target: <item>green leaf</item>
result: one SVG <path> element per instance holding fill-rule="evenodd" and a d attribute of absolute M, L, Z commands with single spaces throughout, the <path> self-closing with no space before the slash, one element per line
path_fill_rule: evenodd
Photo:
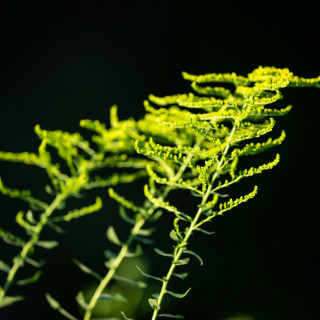
<path fill-rule="evenodd" d="M 183 252 L 191 255 L 192 255 L 198 259 L 200 263 L 200 265 L 203 265 L 203 261 L 201 257 L 197 254 L 194 252 L 190 250 L 186 250 Z"/>
<path fill-rule="evenodd" d="M 104 263 L 107 268 L 111 269 L 112 268 L 115 261 L 115 258 L 112 258 L 110 259 Z"/>
<path fill-rule="evenodd" d="M 45 263 L 45 261 L 43 260 L 37 261 L 32 259 L 28 257 L 25 258 L 25 262 L 26 262 L 31 265 L 35 267 L 40 269 Z"/>
<path fill-rule="evenodd" d="M 65 317 L 69 319 L 70 320 L 78 320 L 78 319 L 71 315 L 71 314 L 61 307 L 59 302 L 53 298 L 50 294 L 46 293 L 45 296 L 47 300 L 47 301 L 51 308 L 57 311 Z"/>
<path fill-rule="evenodd" d="M 195 230 L 203 233 L 209 235 L 215 234 L 215 232 L 213 231 L 211 232 L 198 227 L 198 228 L 195 229 Z"/>
<path fill-rule="evenodd" d="M 87 311 L 91 309 L 90 308 L 88 304 L 86 302 L 84 297 L 83 292 L 80 291 L 77 295 L 76 298 L 76 300 L 80 307 Z"/>
<path fill-rule="evenodd" d="M 11 245 L 14 245 L 22 248 L 25 243 L 25 241 L 18 237 L 12 234 L 11 233 L 0 228 L 0 237 L 7 243 Z"/>
<path fill-rule="evenodd" d="M 149 222 L 154 222 L 161 218 L 163 212 L 161 211 L 163 210 L 157 210 L 156 212 L 151 215 L 148 219 Z"/>
<path fill-rule="evenodd" d="M 184 258 L 186 259 L 182 259 L 175 261 L 173 261 L 173 265 L 174 264 L 178 266 L 180 265 L 184 265 L 188 264 L 188 263 L 190 259 L 188 258 Z"/>
<path fill-rule="evenodd" d="M 112 250 L 107 249 L 105 250 L 104 250 L 103 254 L 105 257 L 105 258 L 109 259 L 113 259 L 117 256 L 116 255 Z"/>
<path fill-rule="evenodd" d="M 123 277 L 121 276 L 115 275 L 114 274 L 113 279 L 127 283 L 135 287 L 142 288 L 146 288 L 147 286 L 147 284 L 145 282 L 141 281 L 135 281 L 128 278 Z"/>
<path fill-rule="evenodd" d="M 10 266 L 6 264 L 6 263 L 1 260 L 0 261 L 0 270 L 5 272 L 8 273 L 10 272 Z"/>
<path fill-rule="evenodd" d="M 113 243 L 119 246 L 123 245 L 122 244 L 117 235 L 115 231 L 113 226 L 109 226 L 107 230 L 107 231 L 106 235 L 109 240 Z"/>
<path fill-rule="evenodd" d="M 148 299 L 149 305 L 150 305 L 152 309 L 156 309 L 159 310 L 160 308 L 159 303 L 158 305 L 157 299 L 148 298 L 150 299 Z"/>
<path fill-rule="evenodd" d="M 111 294 L 106 293 L 102 293 L 99 298 L 98 301 L 107 301 L 111 300 L 123 302 L 128 302 L 128 301 L 124 296 L 119 293 Z"/>
<path fill-rule="evenodd" d="M 164 280 L 158 277 L 156 277 L 144 272 L 137 266 L 136 266 L 138 270 L 139 270 L 142 275 L 148 278 L 150 278 L 158 281 L 163 282 Z"/>
<path fill-rule="evenodd" d="M 163 251 L 159 249 L 156 248 L 154 249 L 156 253 L 162 256 L 173 258 L 175 256 L 172 254 L 170 254 Z"/>
<path fill-rule="evenodd" d="M 24 297 L 20 296 L 5 296 L 1 302 L 0 303 L 0 309 L 10 305 L 14 303 L 19 301 L 24 300 Z"/>
<path fill-rule="evenodd" d="M 127 213 L 125 208 L 124 207 L 120 205 L 119 208 L 119 214 L 122 219 L 130 224 L 134 225 L 135 224 L 135 220 L 129 217 Z"/>
<path fill-rule="evenodd" d="M 92 276 L 98 280 L 101 281 L 102 279 L 102 277 L 96 272 L 92 270 L 88 267 L 76 259 L 74 257 L 72 260 L 83 272 L 88 274 Z"/>
<path fill-rule="evenodd" d="M 47 224 L 49 227 L 58 233 L 62 234 L 66 234 L 67 232 L 67 231 L 61 228 L 51 221 L 49 220 Z"/>
<path fill-rule="evenodd" d="M 149 229 L 141 229 L 136 233 L 139 235 L 144 236 L 148 236 L 152 234 L 155 230 L 155 228 L 151 228 Z"/>
<path fill-rule="evenodd" d="M 129 318 L 127 317 L 123 311 L 119 312 L 122 314 L 124 320 L 133 320 L 135 319 Z"/>
<path fill-rule="evenodd" d="M 169 235 L 171 239 L 177 242 L 180 240 L 175 230 L 171 230 L 170 234 Z"/>
<path fill-rule="evenodd" d="M 48 249 L 52 249 L 60 244 L 59 243 L 58 241 L 37 241 L 36 244 L 37 245 L 43 248 Z"/>
<path fill-rule="evenodd" d="M 25 285 L 36 282 L 39 278 L 42 272 L 41 271 L 37 271 L 34 275 L 28 278 L 16 281 L 16 284 L 19 285 Z"/>
<path fill-rule="evenodd" d="M 53 190 L 52 189 L 50 185 L 45 185 L 45 191 L 50 195 L 56 195 L 56 192 Z"/>
<path fill-rule="evenodd" d="M 165 292 L 175 297 L 181 299 L 179 298 L 184 298 L 189 292 L 191 289 L 190 287 L 186 292 L 181 294 L 170 291 L 167 291 Z"/>
<path fill-rule="evenodd" d="M 143 252 L 141 245 L 138 244 L 136 247 L 135 252 L 127 252 L 125 256 L 126 257 L 131 258 L 140 256 Z"/>
<path fill-rule="evenodd" d="M 189 273 L 184 273 L 180 274 L 176 273 L 173 273 L 173 276 L 177 277 L 183 280 L 187 278 L 188 274 Z"/>
<path fill-rule="evenodd" d="M 135 238 L 134 239 L 142 243 L 147 245 L 151 245 L 154 244 L 154 240 L 145 238 L 139 236 L 135 236 Z"/>
<path fill-rule="evenodd" d="M 26 217 L 27 221 L 33 224 L 36 224 L 37 223 L 34 218 L 33 216 L 33 212 L 30 210 L 28 210 L 26 214 Z"/>
<path fill-rule="evenodd" d="M 185 319 L 185 317 L 180 315 L 164 314 L 158 314 L 158 317 L 164 317 L 178 319 Z"/>

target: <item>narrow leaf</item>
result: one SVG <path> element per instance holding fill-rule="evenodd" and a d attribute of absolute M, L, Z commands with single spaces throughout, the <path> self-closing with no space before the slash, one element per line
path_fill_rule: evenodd
<path fill-rule="evenodd" d="M 127 252 L 125 256 L 129 258 L 136 257 L 140 256 L 143 252 L 141 245 L 138 244 L 136 247 L 135 252 Z"/>
<path fill-rule="evenodd" d="M 152 234 L 154 232 L 155 228 L 150 228 L 152 229 L 140 229 L 137 234 L 143 236 L 148 236 Z"/>
<path fill-rule="evenodd" d="M 49 219 L 48 223 L 47 223 L 49 227 L 58 233 L 62 234 L 66 234 L 67 232 L 67 231 L 61 228 L 51 221 Z"/>
<path fill-rule="evenodd" d="M 76 259 L 74 257 L 72 260 L 83 272 L 88 274 L 92 276 L 98 280 L 101 281 L 102 279 L 102 277 L 96 272 L 92 270 L 88 267 Z"/>
<path fill-rule="evenodd" d="M 135 287 L 142 288 L 146 288 L 147 286 L 147 284 L 145 282 L 141 281 L 135 281 L 121 276 L 115 275 L 112 277 L 116 280 L 124 282 L 129 284 Z"/>
<path fill-rule="evenodd" d="M 16 284 L 19 285 L 25 285 L 36 282 L 39 278 L 42 272 L 41 271 L 37 271 L 33 276 L 28 278 L 16 281 Z"/>
<path fill-rule="evenodd" d="M 152 309 L 156 309 L 159 310 L 160 308 L 159 303 L 158 305 L 157 299 L 148 298 L 150 299 L 148 299 L 149 305 L 150 305 Z"/>
<path fill-rule="evenodd" d="M 200 263 L 200 265 L 203 265 L 203 261 L 201 257 L 197 254 L 194 252 L 190 250 L 187 250 L 183 252 L 191 255 L 192 255 L 198 259 Z"/>
<path fill-rule="evenodd" d="M 1 260 L 0 261 L 0 270 L 5 272 L 8 273 L 10 272 L 10 266 L 6 264 L 6 263 Z"/>
<path fill-rule="evenodd" d="M 25 244 L 25 241 L 18 237 L 12 234 L 11 233 L 0 228 L 0 236 L 3 240 L 4 241 L 9 244 L 21 247 Z"/>
<path fill-rule="evenodd" d="M 128 301 L 124 296 L 119 293 L 114 294 L 102 293 L 99 298 L 98 300 L 101 301 L 107 301 L 111 300 L 123 302 L 128 302 Z"/>
<path fill-rule="evenodd" d="M 43 260 L 37 261 L 32 259 L 28 257 L 26 257 L 25 260 L 27 263 L 35 267 L 40 269 L 45 263 L 45 261 Z"/>
<path fill-rule="evenodd" d="M 170 254 L 163 251 L 159 249 L 156 248 L 154 249 L 156 253 L 162 256 L 173 258 L 175 256 L 172 254 Z"/>
<path fill-rule="evenodd" d="M 53 309 L 57 311 L 65 317 L 69 319 L 70 320 L 79 320 L 73 316 L 68 312 L 60 306 L 59 302 L 54 299 L 50 294 L 46 293 L 45 296 L 47 300 L 47 301 L 51 307 Z"/>
<path fill-rule="evenodd" d="M 86 302 L 84 298 L 83 292 L 80 291 L 77 295 L 76 297 L 76 301 L 77 301 L 80 307 L 87 311 L 88 310 L 90 310 L 90 308 L 88 304 Z"/>
<path fill-rule="evenodd" d="M 127 317 L 123 311 L 119 312 L 122 314 L 124 320 L 133 320 L 135 319 L 129 318 Z"/>
<path fill-rule="evenodd" d="M 176 266 L 180 265 L 184 265 L 188 264 L 188 263 L 190 259 L 188 258 L 184 258 L 186 259 L 181 259 L 173 262 L 173 264 L 178 265 Z"/>
<path fill-rule="evenodd" d="M 43 248 L 48 249 L 52 249 L 57 246 L 59 245 L 58 241 L 37 241 L 36 244 L 37 245 Z"/>
<path fill-rule="evenodd" d="M 176 273 L 173 273 L 173 276 L 177 277 L 183 280 L 187 278 L 188 274 L 189 273 L 184 273 L 180 274 Z"/>
<path fill-rule="evenodd" d="M 150 278 L 158 281 L 163 282 L 163 279 L 162 279 L 158 277 L 156 277 L 144 272 L 137 266 L 136 266 L 138 270 L 139 270 L 142 275 L 148 278 Z"/>
<path fill-rule="evenodd" d="M 148 218 L 149 223 L 150 222 L 154 222 L 158 220 L 162 215 L 162 211 L 160 210 L 158 210 Z"/>
<path fill-rule="evenodd" d="M 4 297 L 0 304 L 0 309 L 10 305 L 14 303 L 19 301 L 24 300 L 24 297 L 20 296 L 8 296 Z"/>
<path fill-rule="evenodd" d="M 181 294 L 170 291 L 167 291 L 165 292 L 175 297 L 181 299 L 179 298 L 184 298 L 188 293 L 191 289 L 190 287 L 186 292 Z"/>
<path fill-rule="evenodd" d="M 164 317 L 178 319 L 185 319 L 185 317 L 181 315 L 164 314 L 158 314 L 158 317 Z"/>
<path fill-rule="evenodd" d="M 105 251 L 104 249 L 103 255 L 108 259 L 113 259 L 117 256 L 116 255 L 112 250 L 106 249 Z"/>
<path fill-rule="evenodd" d="M 109 226 L 107 230 L 107 231 L 106 235 L 109 240 L 113 243 L 119 246 L 123 245 L 122 244 L 117 235 L 115 231 L 113 226 Z"/>
<path fill-rule="evenodd" d="M 209 235 L 215 234 L 215 232 L 213 231 L 211 232 L 198 227 L 198 228 L 195 229 L 195 230 L 203 233 Z"/>
<path fill-rule="evenodd" d="M 127 214 L 126 209 L 122 206 L 120 204 L 119 209 L 119 214 L 122 219 L 130 224 L 134 224 L 133 225 L 135 224 L 135 220 L 130 218 Z"/>
<path fill-rule="evenodd" d="M 110 269 L 113 268 L 113 265 L 115 261 L 115 258 L 112 258 L 110 259 L 104 263 L 106 267 Z"/>
<path fill-rule="evenodd" d="M 33 216 L 33 212 L 30 210 L 28 210 L 26 214 L 26 217 L 27 221 L 33 224 L 36 224 L 36 222 Z"/>
<path fill-rule="evenodd" d="M 135 239 L 136 240 L 142 243 L 147 245 L 151 245 L 154 244 L 154 240 L 145 238 L 138 236 L 136 236 Z"/>

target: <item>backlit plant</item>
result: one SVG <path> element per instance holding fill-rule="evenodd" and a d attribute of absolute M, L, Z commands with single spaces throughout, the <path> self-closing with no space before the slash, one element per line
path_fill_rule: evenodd
<path fill-rule="evenodd" d="M 75 261 L 81 269 L 98 280 L 98 285 L 90 300 L 86 301 L 82 292 L 77 295 L 77 300 L 84 313 L 83 320 L 94 319 L 94 309 L 100 300 L 115 300 L 123 297 L 106 293 L 110 280 L 118 279 L 117 270 L 125 258 L 142 254 L 139 244 L 133 251 L 129 250 L 135 241 L 145 243 L 156 227 L 161 211 L 165 213 L 163 218 L 174 226 L 167 241 L 173 242 L 173 252 L 165 252 L 160 248 L 155 248 L 156 253 L 169 259 L 167 272 L 159 276 L 150 275 L 138 266 L 142 275 L 160 282 L 159 292 L 154 294 L 148 301 L 152 309 L 152 320 L 162 317 L 182 319 L 182 315 L 172 315 L 163 310 L 163 300 L 166 294 L 182 299 L 191 289 L 179 294 L 172 289 L 172 278 L 186 279 L 187 274 L 179 272 L 179 267 L 188 264 L 190 257 L 196 257 L 202 265 L 203 259 L 189 248 L 192 236 L 196 232 L 210 234 L 206 227 L 210 221 L 254 197 L 258 190 L 257 185 L 248 193 L 238 196 L 229 196 L 232 186 L 244 179 L 271 169 L 278 164 L 280 157 L 277 153 L 272 161 L 248 168 L 241 168 L 241 158 L 263 152 L 281 144 L 286 136 L 284 130 L 276 137 L 262 138 L 273 131 L 275 124 L 274 117 L 286 115 L 292 107 L 269 106 L 282 99 L 281 90 L 287 87 L 320 87 L 320 78 L 307 79 L 294 76 L 289 70 L 270 67 L 259 67 L 245 77 L 234 74 L 209 74 L 197 76 L 183 73 L 183 77 L 191 82 L 191 86 L 195 93 L 181 94 L 163 97 L 149 96 L 149 100 L 144 103 L 146 113 L 142 120 L 136 121 L 132 119 L 121 121 L 117 119 L 115 106 L 111 110 L 111 130 L 98 121 L 82 120 L 81 125 L 96 132 L 93 140 L 98 146 L 98 151 L 94 151 L 78 134 L 49 133 L 36 126 L 36 131 L 42 140 L 38 154 L 22 154 L 0 153 L 0 159 L 34 164 L 46 169 L 52 185 L 47 191 L 55 195 L 53 202 L 48 204 L 34 198 L 27 192 L 10 189 L 1 185 L 2 193 L 28 201 L 32 210 L 41 212 L 36 221 L 31 210 L 26 215 L 18 213 L 16 221 L 26 230 L 30 238 L 27 242 L 1 229 L 1 236 L 5 241 L 22 246 L 22 250 L 13 261 L 13 267 L 1 261 L 1 269 L 8 273 L 7 281 L 1 289 L 0 302 L 3 306 L 21 298 L 5 296 L 17 271 L 28 260 L 36 244 L 51 247 L 56 243 L 39 241 L 39 235 L 44 225 L 56 226 L 60 220 L 68 220 L 99 209 L 102 205 L 99 198 L 94 205 L 51 218 L 52 213 L 68 198 L 77 195 L 81 190 L 116 185 L 122 182 L 135 183 L 136 178 L 148 175 L 148 181 L 143 190 L 146 201 L 140 206 L 109 187 L 109 196 L 120 204 L 119 214 L 133 226 L 125 242 L 120 241 L 113 226 L 107 226 L 107 238 L 121 249 L 116 253 L 108 250 L 106 256 L 107 272 L 103 277 L 78 261 Z M 168 195 L 177 190 L 190 193 L 198 203 L 195 212 L 185 212 L 167 200 Z M 129 167 L 140 171 L 131 173 L 116 173 L 110 177 L 93 177 L 88 173 L 105 166 L 121 168 Z M 70 175 L 61 172 L 56 164 L 52 163 L 46 145 L 57 148 L 59 156 L 66 162 Z M 47 298 L 51 306 L 70 319 L 78 319 L 61 307 L 48 293 Z M 143 282 L 135 283 L 130 279 L 119 279 L 143 287 Z M 146 222 L 153 222 L 154 229 L 144 228 Z M 37 281 L 38 273 L 26 282 Z M 66 135 L 67 139 L 58 139 L 59 134 Z M 127 210 L 133 211 L 132 215 L 127 214 Z M 219 82 L 223 86 L 212 86 Z M 129 318 L 122 312 L 123 319 Z M 84 155 L 80 156 L 79 149 Z"/>

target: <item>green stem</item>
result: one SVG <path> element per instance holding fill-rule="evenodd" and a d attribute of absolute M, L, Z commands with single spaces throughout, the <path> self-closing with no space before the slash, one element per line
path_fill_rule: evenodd
<path fill-rule="evenodd" d="M 85 313 L 83 320 L 89 320 L 91 317 L 93 308 L 94 308 L 97 302 L 103 291 L 113 277 L 117 269 L 126 255 L 130 247 L 132 242 L 139 231 L 145 223 L 146 221 L 144 217 L 136 222 L 126 242 L 122 246 L 121 250 L 116 258 L 113 262 L 111 267 L 106 275 L 102 280 L 93 295 L 89 303 L 89 307 L 87 311 Z"/>
<path fill-rule="evenodd" d="M 126 242 L 122 246 L 119 253 L 112 264 L 112 266 L 109 270 L 106 275 L 101 281 L 99 285 L 95 291 L 88 305 L 89 307 L 84 316 L 83 320 L 91 320 L 92 311 L 96 305 L 97 302 L 103 291 L 109 283 L 115 274 L 115 273 L 125 257 L 130 247 L 132 242 L 139 231 L 147 221 L 147 219 L 143 218 L 141 219 L 137 219 Z M 172 180 L 176 181 L 180 179 L 187 167 L 187 165 L 191 160 L 193 156 L 193 152 L 190 152 L 187 157 L 185 163 L 180 168 Z M 160 198 L 165 199 L 171 190 L 173 186 L 168 186 L 164 191 Z M 199 145 L 199 142 L 194 145 L 193 150 L 196 150 Z M 151 209 L 153 213 L 158 207 L 154 206 Z"/>
<path fill-rule="evenodd" d="M 25 243 L 20 252 L 13 260 L 14 262 L 9 272 L 4 285 L 0 293 L 0 305 L 14 281 L 17 273 L 19 269 L 23 266 L 26 259 L 36 243 L 39 239 L 40 234 L 43 228 L 46 224 L 49 218 L 53 212 L 59 205 L 63 201 L 66 196 L 65 194 L 59 194 L 47 208 L 42 214 L 38 223 L 35 227 L 31 237 L 29 241 Z"/>
<path fill-rule="evenodd" d="M 203 207 L 206 203 L 211 192 L 215 181 L 220 174 L 220 170 L 223 166 L 225 161 L 225 157 L 230 147 L 230 144 L 236 128 L 239 122 L 235 121 L 233 128 L 231 132 L 225 148 L 223 153 L 221 157 L 214 175 L 212 177 L 211 182 L 208 187 L 202 199 L 200 207 L 197 212 L 194 218 L 191 222 L 187 232 L 184 237 L 182 241 L 175 247 L 174 252 L 174 256 L 169 269 L 165 277 L 164 278 L 162 286 L 157 301 L 158 308 L 155 308 L 151 320 L 156 320 L 161 306 L 162 301 L 166 292 L 167 286 L 177 265 L 176 263 L 180 258 L 183 253 L 186 249 L 186 245 L 193 232 L 196 228 L 197 223 L 200 218 L 202 213 Z"/>

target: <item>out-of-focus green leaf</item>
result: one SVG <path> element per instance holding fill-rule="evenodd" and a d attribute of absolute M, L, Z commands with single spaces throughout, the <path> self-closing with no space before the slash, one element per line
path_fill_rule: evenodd
<path fill-rule="evenodd" d="M 37 241 L 36 244 L 37 245 L 43 248 L 48 249 L 52 249 L 60 244 L 59 243 L 58 241 Z"/>
<path fill-rule="evenodd" d="M 10 272 L 10 266 L 6 264 L 6 263 L 1 260 L 0 261 L 0 270 L 5 272 L 8 273 Z"/>
<path fill-rule="evenodd" d="M 139 270 L 142 275 L 148 278 L 150 278 L 158 281 L 163 282 L 163 279 L 162 279 L 158 277 L 156 277 L 144 272 L 137 266 L 136 266 L 138 270 Z"/>
<path fill-rule="evenodd" d="M 0 304 L 0 308 L 3 308 L 12 304 L 19 301 L 24 300 L 24 297 L 20 296 L 6 296 L 6 298 L 5 296 Z"/>
<path fill-rule="evenodd" d="M 188 294 L 191 289 L 190 287 L 186 292 L 181 294 L 170 291 L 167 291 L 165 292 L 175 297 L 176 298 L 183 298 Z"/>
<path fill-rule="evenodd" d="M 190 250 L 186 250 L 183 252 L 191 255 L 195 257 L 199 260 L 201 266 L 202 264 L 203 266 L 203 261 L 201 257 L 196 253 Z"/>
<path fill-rule="evenodd" d="M 141 281 L 136 281 L 120 276 L 116 275 L 115 274 L 113 278 L 116 280 L 124 282 L 136 287 L 141 288 L 146 288 L 147 286 L 145 282 Z"/>
<path fill-rule="evenodd" d="M 150 305 L 152 309 L 156 309 L 159 310 L 160 308 L 159 303 L 158 305 L 157 299 L 153 299 L 149 298 L 148 300 L 149 304 Z"/>
<path fill-rule="evenodd" d="M 56 310 L 57 311 L 65 317 L 69 319 L 70 320 L 78 320 L 78 319 L 71 315 L 71 314 L 61 307 L 60 303 L 51 296 L 50 294 L 46 293 L 45 296 L 48 302 L 52 309 Z"/>
<path fill-rule="evenodd" d="M 122 244 L 117 235 L 115 231 L 113 226 L 109 226 L 106 233 L 107 238 L 113 243 L 119 246 L 123 245 Z"/>
<path fill-rule="evenodd" d="M 87 311 L 88 310 L 90 310 L 90 308 L 88 304 L 86 302 L 84 297 L 83 292 L 80 291 L 77 295 L 76 298 L 76 300 L 80 307 Z"/>
<path fill-rule="evenodd" d="M 92 276 L 98 280 L 101 281 L 102 279 L 102 277 L 96 272 L 92 270 L 88 267 L 76 259 L 74 257 L 72 260 L 83 272 L 88 274 Z"/>
<path fill-rule="evenodd" d="M 19 285 L 25 285 L 36 282 L 39 278 L 42 272 L 41 271 L 37 271 L 34 275 L 28 278 L 16 281 L 16 284 Z"/>

